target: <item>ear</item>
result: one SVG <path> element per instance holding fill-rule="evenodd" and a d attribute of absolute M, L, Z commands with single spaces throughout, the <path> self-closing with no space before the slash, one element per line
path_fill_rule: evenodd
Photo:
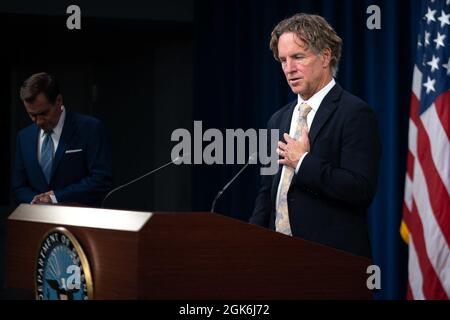
<path fill-rule="evenodd" d="M 62 105 L 63 101 L 62 95 L 61 94 L 57 94 L 59 95 L 57 96 L 55 101 L 55 105 L 60 106 Z"/>
<path fill-rule="evenodd" d="M 330 64 L 332 53 L 330 48 L 325 48 L 322 52 L 322 66 L 325 68 L 327 68 Z"/>

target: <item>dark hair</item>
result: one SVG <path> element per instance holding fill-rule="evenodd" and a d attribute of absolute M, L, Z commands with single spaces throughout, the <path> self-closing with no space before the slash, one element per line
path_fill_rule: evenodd
<path fill-rule="evenodd" d="M 276 60 L 279 61 L 278 52 L 278 40 L 282 34 L 291 32 L 295 34 L 312 49 L 313 52 L 317 54 L 328 48 L 331 50 L 331 59 L 330 64 L 333 76 L 336 76 L 342 49 L 342 40 L 328 22 L 321 16 L 309 14 L 299 13 L 280 22 L 274 29 L 271 34 L 270 47 Z"/>
<path fill-rule="evenodd" d="M 43 92 L 50 104 L 54 104 L 58 95 L 60 94 L 59 86 L 53 76 L 44 72 L 34 74 L 24 81 L 21 87 L 20 92 L 20 96 L 22 100 L 31 103 L 36 99 L 36 96 Z"/>

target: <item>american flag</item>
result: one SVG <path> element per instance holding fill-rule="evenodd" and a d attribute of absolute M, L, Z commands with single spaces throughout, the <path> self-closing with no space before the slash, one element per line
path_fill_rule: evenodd
<path fill-rule="evenodd" d="M 410 112 L 406 179 L 401 232 L 402 236 L 409 244 L 408 279 L 407 299 L 449 299 L 450 295 L 450 154 L 450 29 L 450 0 L 434 0 L 423 3 L 423 18 L 421 18 L 417 46 L 417 54 L 414 68 Z"/>

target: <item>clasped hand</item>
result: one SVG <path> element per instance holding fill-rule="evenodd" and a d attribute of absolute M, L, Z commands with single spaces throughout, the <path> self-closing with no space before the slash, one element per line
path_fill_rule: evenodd
<path fill-rule="evenodd" d="M 32 204 L 51 204 L 53 203 L 51 199 L 50 195 L 54 195 L 54 194 L 53 190 L 52 190 L 45 193 L 42 193 L 35 196 L 34 197 L 31 203 Z"/>
<path fill-rule="evenodd" d="M 302 132 L 300 139 L 296 140 L 292 138 L 285 132 L 283 136 L 286 142 L 286 144 L 279 140 L 278 144 L 277 153 L 283 158 L 278 160 L 279 164 L 285 165 L 296 169 L 299 161 L 305 153 L 310 151 L 310 145 L 308 135 L 308 131 L 306 128 L 302 130 Z"/>

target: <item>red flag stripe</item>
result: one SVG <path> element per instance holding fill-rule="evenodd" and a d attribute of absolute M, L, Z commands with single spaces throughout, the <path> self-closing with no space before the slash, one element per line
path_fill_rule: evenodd
<path fill-rule="evenodd" d="M 411 119 L 415 122 L 419 121 L 419 114 L 420 102 L 418 98 L 415 94 L 411 94 L 410 113 L 410 119 Z"/>
<path fill-rule="evenodd" d="M 412 180 L 414 176 L 414 163 L 415 159 L 413 155 L 410 150 L 408 150 L 407 157 L 407 173 L 410 179 Z"/>
<path fill-rule="evenodd" d="M 411 300 L 413 299 L 413 295 L 411 289 L 410 283 L 408 281 L 407 287 L 406 298 L 407 300 Z"/>
<path fill-rule="evenodd" d="M 418 137 L 417 141 L 418 159 L 422 168 L 423 172 L 427 172 L 424 175 L 428 190 L 433 195 L 428 198 L 437 222 L 439 225 L 447 242 L 448 247 L 450 243 L 450 222 L 446 217 L 450 201 L 447 191 L 437 171 L 430 153 L 430 141 L 421 122 L 418 122 Z"/>
<path fill-rule="evenodd" d="M 442 182 L 447 190 L 447 194 L 450 197 L 450 143 L 446 133 L 441 124 L 441 120 L 436 111 L 436 105 L 432 104 L 425 112 L 421 114 L 420 118 L 424 128 L 430 140 L 430 144 L 431 148 L 430 151 L 434 164 Z"/>
<path fill-rule="evenodd" d="M 413 208 L 408 220 L 409 220 L 408 227 L 413 235 L 414 242 L 417 252 L 422 254 L 417 254 L 418 259 L 423 278 L 423 293 L 426 299 L 449 299 L 439 279 L 433 266 L 430 261 L 427 251 L 425 243 L 423 225 L 417 210 L 416 202 L 413 199 Z"/>
<path fill-rule="evenodd" d="M 418 258 L 415 246 L 414 239 L 411 238 L 409 244 L 409 255 L 408 276 L 409 283 L 411 286 L 411 293 L 413 299 L 422 300 L 426 299 L 424 295 L 423 285 L 424 281 L 422 274 L 422 272 Z"/>
<path fill-rule="evenodd" d="M 407 175 L 405 179 L 404 201 L 404 203 L 408 210 L 411 211 L 412 206 L 413 190 L 413 183 L 411 178 Z"/>
<path fill-rule="evenodd" d="M 417 235 L 424 238 L 427 250 L 426 253 L 417 249 L 417 255 L 427 255 L 438 274 L 442 284 L 446 289 L 447 295 L 450 296 L 450 267 L 450 249 L 448 246 L 433 212 L 429 199 L 433 197 L 433 190 L 428 189 L 424 171 L 419 161 L 415 161 L 415 172 L 413 188 L 413 198 L 417 208 L 417 213 L 421 221 L 422 226 L 421 230 L 423 234 L 418 235 L 411 231 L 411 238 L 414 240 Z"/>
<path fill-rule="evenodd" d="M 431 150 L 430 140 L 421 120 L 416 117 L 416 120 L 412 119 L 417 128 L 417 155 L 421 166 L 426 175 L 424 175 L 428 190 L 434 195 L 429 197 L 430 203 L 437 221 L 447 242 L 447 247 L 450 243 L 450 222 L 446 216 L 447 215 L 446 210 L 449 210 L 450 199 L 447 190 L 438 173 L 433 161 L 430 150 Z M 410 107 L 413 108 L 413 103 Z"/>
<path fill-rule="evenodd" d="M 438 115 L 441 122 L 442 126 L 445 131 L 447 135 L 447 139 L 450 140 L 450 91 L 446 91 L 446 92 L 438 97 L 435 102 L 436 107 L 436 111 Z"/>

